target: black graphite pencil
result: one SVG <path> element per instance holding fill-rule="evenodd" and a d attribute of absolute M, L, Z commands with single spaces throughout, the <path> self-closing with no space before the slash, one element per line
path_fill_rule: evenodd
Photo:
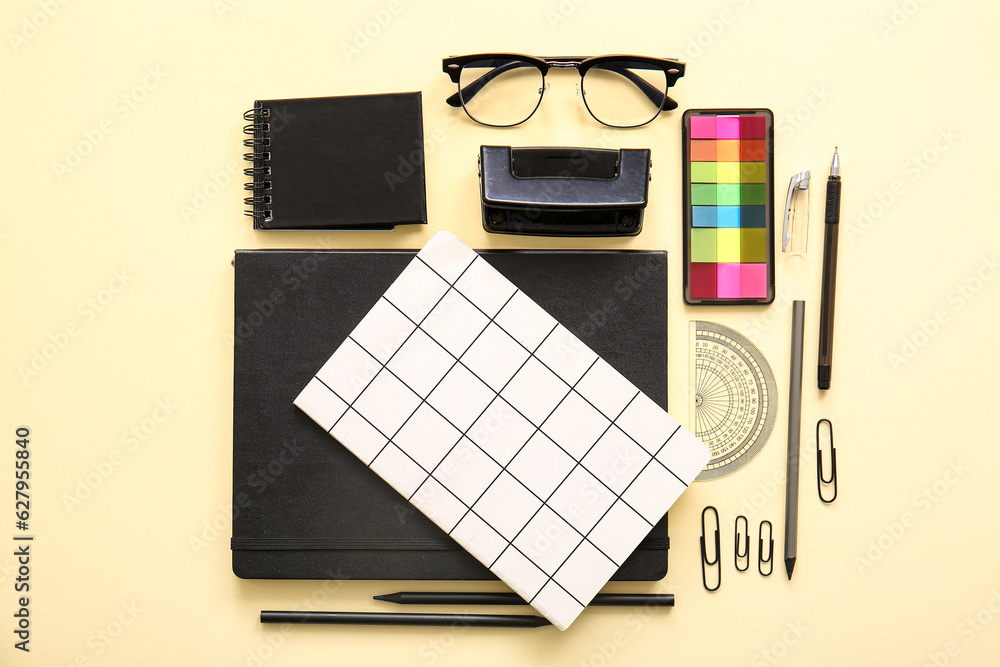
<path fill-rule="evenodd" d="M 531 628 L 552 625 L 547 618 L 531 615 L 446 614 L 406 613 L 334 612 L 265 611 L 260 614 L 260 623 L 294 623 L 362 625 L 421 626 L 505 627 L 511 628 L 516 627 Z"/>
<path fill-rule="evenodd" d="M 524 605 L 529 604 L 515 593 L 495 592 L 399 592 L 391 594 L 376 596 L 372 599 L 401 604 L 444 605 Z M 598 594 L 588 605 L 593 606 L 674 606 L 674 594 Z"/>
<path fill-rule="evenodd" d="M 802 380 L 804 320 L 805 302 L 800 300 L 793 300 L 789 396 L 787 448 L 784 549 L 787 577 L 791 579 L 797 556 L 798 499 Z"/>

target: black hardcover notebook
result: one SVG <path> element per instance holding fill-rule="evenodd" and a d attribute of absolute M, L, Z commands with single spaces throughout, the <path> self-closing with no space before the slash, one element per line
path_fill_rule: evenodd
<path fill-rule="evenodd" d="M 412 251 L 322 251 L 248 250 L 236 252 L 234 355 L 233 571 L 242 578 L 320 579 L 496 579 L 493 574 L 291 402 L 416 254 Z M 667 323 L 667 255 L 663 251 L 487 251 L 482 256 L 656 402 L 666 409 Z M 659 580 L 666 574 L 669 543 L 665 516 L 614 576 L 615 580 Z"/>
<path fill-rule="evenodd" d="M 396 224 L 426 223 L 426 212 L 421 97 L 420 92 L 258 101 L 243 117 L 249 122 L 243 131 L 252 136 L 243 142 L 251 151 L 243 157 L 253 165 L 244 170 L 250 179 L 245 188 L 253 194 L 245 199 L 256 230 L 307 230 L 392 229 Z"/>

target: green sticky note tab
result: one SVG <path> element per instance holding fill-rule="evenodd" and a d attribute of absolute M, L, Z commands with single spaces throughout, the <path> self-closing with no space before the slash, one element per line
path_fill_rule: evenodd
<path fill-rule="evenodd" d="M 692 262 L 706 262 L 711 263 L 716 261 L 717 251 L 717 230 L 713 228 L 699 228 L 691 230 L 691 241 L 690 254 Z"/>
<path fill-rule="evenodd" d="M 738 184 L 719 184 L 717 194 L 717 202 L 719 206 L 736 206 L 740 204 L 740 194 L 741 186 Z"/>
<path fill-rule="evenodd" d="M 740 202 L 745 205 L 766 205 L 766 185 L 762 183 L 761 184 L 751 183 L 746 183 L 741 185 Z"/>
<path fill-rule="evenodd" d="M 717 162 L 691 162 L 691 181 L 694 183 L 717 183 L 716 170 Z"/>
<path fill-rule="evenodd" d="M 691 205 L 707 205 L 714 206 L 717 202 L 717 186 L 714 184 L 691 184 Z"/>

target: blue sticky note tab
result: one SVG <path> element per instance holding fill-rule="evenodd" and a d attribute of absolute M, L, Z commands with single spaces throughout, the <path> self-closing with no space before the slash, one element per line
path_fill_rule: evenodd
<path fill-rule="evenodd" d="M 747 228 L 765 228 L 765 206 L 741 206 L 741 226 Z"/>
<path fill-rule="evenodd" d="M 692 227 L 716 227 L 716 212 L 718 207 L 712 206 L 692 206 Z"/>
<path fill-rule="evenodd" d="M 721 206 L 717 208 L 717 227 L 735 228 L 740 226 L 740 206 Z"/>

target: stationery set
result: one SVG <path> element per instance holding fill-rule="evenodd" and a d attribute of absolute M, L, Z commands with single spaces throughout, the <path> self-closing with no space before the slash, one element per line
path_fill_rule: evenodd
<path fill-rule="evenodd" d="M 247 579 L 503 580 L 510 594 L 405 592 L 375 597 L 390 604 L 529 604 L 539 615 L 263 611 L 261 622 L 568 628 L 588 605 L 674 605 L 674 595 L 600 593 L 607 581 L 658 581 L 668 572 L 668 510 L 694 481 L 721 477 L 745 466 L 768 439 L 778 390 L 733 372 L 733 359 L 763 375 L 767 363 L 752 344 L 720 348 L 713 340 L 739 341 L 739 333 L 709 322 L 692 323 L 692 376 L 708 378 L 724 367 L 734 380 L 716 383 L 716 392 L 692 390 L 692 423 L 680 422 L 667 412 L 667 252 L 549 249 L 476 252 L 450 232 L 439 231 L 419 250 L 240 250 L 235 253 L 234 347 L 233 572 Z M 427 224 L 421 94 L 416 92 L 257 101 L 245 115 L 247 214 L 260 232 L 353 230 L 390 231 L 401 225 Z M 773 116 L 768 109 L 689 109 L 682 114 L 682 296 L 686 304 L 765 307 L 775 299 Z M 477 166 L 483 228 L 491 233 L 567 238 L 631 236 L 665 222 L 644 216 L 650 190 L 650 149 L 482 145 Z M 643 56 L 549 57 L 495 53 L 444 58 L 441 66 L 458 90 L 444 102 L 482 125 L 513 128 L 533 117 L 558 69 L 575 70 L 586 112 L 596 122 L 616 129 L 643 126 L 679 107 L 670 90 L 686 72 L 678 60 Z M 828 202 L 819 387 L 830 389 L 840 163 L 835 156 Z M 798 466 L 798 403 L 789 408 L 789 486 L 785 560 L 794 564 Z M 734 416 L 754 437 L 711 417 L 711 405 L 751 386 L 750 408 Z M 809 208 L 794 208 L 809 172 L 790 186 L 782 234 L 801 239 Z M 804 303 L 796 301 L 792 385 L 790 396 L 801 392 L 801 334 Z M 717 510 L 714 538 L 702 541 L 704 587 L 710 589 L 704 567 L 721 565 Z M 750 558 L 749 526 L 737 522 L 737 569 Z M 832 476 L 820 469 L 818 485 L 836 490 L 836 462 L 829 425 Z"/>

